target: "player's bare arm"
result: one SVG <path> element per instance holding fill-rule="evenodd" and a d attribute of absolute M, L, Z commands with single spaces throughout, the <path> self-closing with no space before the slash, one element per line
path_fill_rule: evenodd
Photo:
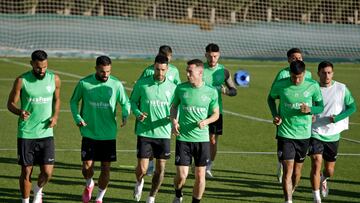
<path fill-rule="evenodd" d="M 172 105 L 171 109 L 170 110 L 170 118 L 172 125 L 172 127 L 171 134 L 177 136 L 179 135 L 180 126 L 177 119 L 178 110 L 178 106 Z"/>
<path fill-rule="evenodd" d="M 54 110 L 52 118 L 51 117 L 49 126 L 50 128 L 54 127 L 57 123 L 58 118 L 60 110 L 60 106 L 61 102 L 60 99 L 60 95 L 61 81 L 58 75 L 55 75 L 55 89 L 53 102 L 53 106 Z"/>
<path fill-rule="evenodd" d="M 219 114 L 220 116 L 219 109 L 220 108 L 215 108 L 212 113 L 212 114 L 209 118 L 202 120 L 198 123 L 198 127 L 201 129 L 208 125 L 209 124 L 214 122 L 219 119 Z"/>
<path fill-rule="evenodd" d="M 16 115 L 20 116 L 21 119 L 25 120 L 30 116 L 30 112 L 20 109 L 17 106 L 18 101 L 19 103 L 21 91 L 22 85 L 22 78 L 18 77 L 15 81 L 13 85 L 13 87 L 9 95 L 7 106 L 8 110 L 15 114 Z"/>

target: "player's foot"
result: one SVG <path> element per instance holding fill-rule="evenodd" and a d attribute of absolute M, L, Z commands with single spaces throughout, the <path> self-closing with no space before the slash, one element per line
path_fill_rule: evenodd
<path fill-rule="evenodd" d="M 91 185 L 93 186 L 86 186 L 83 192 L 82 199 L 83 203 L 87 203 L 90 202 L 93 189 L 94 189 L 94 184 Z"/>
<path fill-rule="evenodd" d="M 327 181 L 325 177 L 321 176 L 321 193 L 323 197 L 327 197 L 329 192 L 329 187 L 328 189 Z"/>
<path fill-rule="evenodd" d="M 34 196 L 33 203 L 42 203 L 42 199 L 43 193 L 41 192 L 37 193 L 39 194 L 34 194 Z"/>
<path fill-rule="evenodd" d="M 213 174 L 212 174 L 211 170 L 206 170 L 206 175 L 205 173 L 206 178 L 213 178 Z"/>
<path fill-rule="evenodd" d="M 148 168 L 146 174 L 148 176 L 152 176 L 155 170 L 154 161 L 152 160 L 150 160 L 148 166 Z"/>
<path fill-rule="evenodd" d="M 282 183 L 283 170 L 283 166 L 281 162 L 278 162 L 277 173 L 277 179 L 279 183 Z"/>
<path fill-rule="evenodd" d="M 146 201 L 146 203 L 155 203 L 155 197 L 149 196 Z"/>
<path fill-rule="evenodd" d="M 139 184 L 139 182 L 136 182 L 134 189 L 134 197 L 135 201 L 139 202 L 141 198 L 143 186 L 144 186 L 144 179 L 142 178 Z"/>
<path fill-rule="evenodd" d="M 182 203 L 183 199 L 182 197 L 178 198 L 179 197 L 174 197 L 173 202 L 171 203 Z"/>

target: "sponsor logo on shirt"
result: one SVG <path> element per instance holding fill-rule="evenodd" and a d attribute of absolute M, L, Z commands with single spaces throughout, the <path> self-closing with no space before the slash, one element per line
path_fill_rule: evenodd
<path fill-rule="evenodd" d="M 110 107 L 110 104 L 109 103 L 101 102 L 89 102 L 90 105 L 95 108 L 102 109 L 106 109 Z"/>
<path fill-rule="evenodd" d="M 38 97 L 34 98 L 28 98 L 28 102 L 30 102 L 35 104 L 39 104 L 50 103 L 48 102 L 52 101 L 52 97 Z"/>
<path fill-rule="evenodd" d="M 206 113 L 207 111 L 208 110 L 204 107 L 188 106 L 184 106 L 181 108 L 185 111 L 191 112 L 202 113 Z"/>
<path fill-rule="evenodd" d="M 149 100 L 148 103 L 152 106 L 169 106 L 169 102 L 165 101 L 155 100 Z"/>
<path fill-rule="evenodd" d="M 290 109 L 300 109 L 300 106 L 303 104 L 305 104 L 310 107 L 313 106 L 305 102 L 299 102 L 297 103 L 284 103 L 284 106 Z"/>

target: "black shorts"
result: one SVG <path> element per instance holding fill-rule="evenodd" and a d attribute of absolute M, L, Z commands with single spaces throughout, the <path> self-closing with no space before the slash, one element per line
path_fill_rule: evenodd
<path fill-rule="evenodd" d="M 277 150 L 279 160 L 295 160 L 295 162 L 299 163 L 303 163 L 306 157 L 307 151 L 309 147 L 309 140 L 311 139 L 289 139 L 281 137 L 277 137 L 278 143 L 277 141 L 278 152 Z"/>
<path fill-rule="evenodd" d="M 96 161 L 111 162 L 116 161 L 116 140 L 95 140 L 90 138 L 84 137 L 82 138 L 81 155 L 81 160 L 84 161 L 90 161 L 88 160 Z"/>
<path fill-rule="evenodd" d="M 23 166 L 42 165 L 53 165 L 55 161 L 55 148 L 54 141 L 53 137 L 46 137 L 48 138 L 32 139 L 26 139 L 18 138 L 17 140 L 17 144 L 18 150 L 17 148 L 18 156 L 18 164 Z"/>
<path fill-rule="evenodd" d="M 149 158 L 153 157 L 157 159 L 169 159 L 171 154 L 170 149 L 170 139 L 156 139 L 139 136 L 137 138 L 137 158 Z"/>
<path fill-rule="evenodd" d="M 324 160 L 328 162 L 335 162 L 337 157 L 339 141 L 333 142 L 324 142 L 320 140 L 313 138 L 310 139 L 309 154 L 308 152 L 309 155 L 318 154 L 322 154 Z"/>
<path fill-rule="evenodd" d="M 187 166 L 191 165 L 192 161 L 192 157 L 194 158 L 195 166 L 199 167 L 200 166 L 206 166 L 210 160 L 210 143 L 208 142 L 190 142 L 178 141 L 177 139 L 176 144 L 175 161 L 175 165 L 183 166 Z"/>
<path fill-rule="evenodd" d="M 222 135 L 223 129 L 223 118 L 222 114 L 220 114 L 218 120 L 217 120 L 214 122 L 210 124 L 209 125 L 209 133 L 212 134 L 218 135 Z"/>

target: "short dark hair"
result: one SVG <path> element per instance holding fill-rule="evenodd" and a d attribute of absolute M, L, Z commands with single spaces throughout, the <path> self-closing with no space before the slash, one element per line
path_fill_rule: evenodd
<path fill-rule="evenodd" d="M 205 50 L 207 53 L 210 52 L 219 52 L 220 50 L 219 46 L 217 44 L 211 43 L 207 45 L 205 49 Z"/>
<path fill-rule="evenodd" d="M 199 59 L 191 59 L 193 60 L 189 60 L 187 63 L 187 65 L 196 65 L 198 67 L 203 67 L 204 66 L 203 62 Z"/>
<path fill-rule="evenodd" d="M 163 45 L 159 47 L 159 49 L 158 54 L 161 55 L 159 54 L 166 56 L 170 55 L 171 53 L 172 55 L 172 50 L 170 46 L 166 45 Z"/>
<path fill-rule="evenodd" d="M 303 54 L 302 53 L 302 51 L 298 48 L 291 48 L 291 49 L 287 51 L 287 56 L 288 58 L 292 56 L 292 54 L 297 53 Z"/>
<path fill-rule="evenodd" d="M 156 56 L 155 59 L 154 63 L 164 64 L 168 64 L 168 58 L 166 56 L 162 55 L 161 56 L 160 54 Z"/>
<path fill-rule="evenodd" d="M 319 63 L 318 68 L 318 72 L 322 69 L 329 66 L 333 69 L 334 68 L 332 63 L 328 61 L 323 61 Z"/>
<path fill-rule="evenodd" d="M 47 60 L 48 55 L 47 54 L 44 50 L 34 50 L 36 51 L 32 52 L 31 57 L 32 61 L 42 61 Z"/>
<path fill-rule="evenodd" d="M 304 72 L 305 70 L 305 63 L 302 61 L 297 60 L 290 63 L 290 73 L 292 73 L 296 75 L 298 75 Z"/>
<path fill-rule="evenodd" d="M 105 55 L 97 57 L 96 62 L 96 66 L 103 65 L 101 66 L 106 66 L 111 65 L 111 59 L 107 56 L 103 56 Z"/>

